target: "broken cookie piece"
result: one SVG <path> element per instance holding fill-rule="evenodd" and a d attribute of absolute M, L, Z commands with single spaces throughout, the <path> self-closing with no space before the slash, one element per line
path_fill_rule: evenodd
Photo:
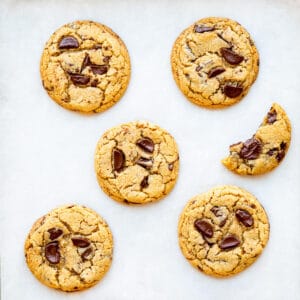
<path fill-rule="evenodd" d="M 244 142 L 239 142 L 230 146 L 230 155 L 221 161 L 229 170 L 241 175 L 259 175 L 270 171 L 278 166 L 285 156 L 289 148 L 291 137 L 291 127 L 289 119 L 282 107 L 278 104 L 274 103 L 264 119 L 262 123 L 252 138 L 249 139 Z"/>

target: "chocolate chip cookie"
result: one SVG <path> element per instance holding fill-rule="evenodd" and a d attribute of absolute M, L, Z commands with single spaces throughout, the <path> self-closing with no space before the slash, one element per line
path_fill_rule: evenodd
<path fill-rule="evenodd" d="M 175 184 L 177 178 L 179 165 L 179 157 L 176 142 L 169 133 L 157 126 L 147 122 L 138 121 L 120 125 L 110 129 L 102 136 L 97 145 L 95 156 L 95 169 L 99 184 L 105 193 L 115 200 L 129 204 L 141 204 L 156 201 L 168 194 Z"/>
<path fill-rule="evenodd" d="M 189 100 L 198 105 L 213 108 L 218 108 L 231 105 L 239 101 L 246 95 L 257 76 L 259 68 L 259 55 L 252 39 L 247 31 L 238 23 L 232 20 L 225 18 L 211 17 L 199 20 L 182 32 L 175 42 L 172 50 L 171 59 L 172 70 L 174 78 L 178 86 L 183 93 Z"/>
<path fill-rule="evenodd" d="M 41 58 L 40 69 L 43 85 L 50 97 L 63 107 L 72 110 L 83 112 L 100 112 L 106 110 L 118 101 L 126 90 L 130 76 L 130 59 L 125 45 L 118 35 L 105 25 L 90 21 L 77 21 L 64 25 L 52 34 L 46 45 Z"/>
<path fill-rule="evenodd" d="M 69 292 L 82 290 L 94 285 L 101 279 L 108 270 L 111 264 L 112 259 L 113 245 L 112 234 L 107 224 L 97 213 L 90 209 L 83 206 L 75 205 L 70 205 L 57 208 L 42 217 L 35 222 L 25 242 L 25 255 L 28 266 L 37 279 L 47 286 Z"/>
<path fill-rule="evenodd" d="M 230 146 L 230 153 L 228 157 L 222 160 L 222 163 L 230 170 L 241 175 L 259 175 L 270 171 L 279 165 L 287 153 L 290 144 L 291 136 L 291 127 L 289 119 L 282 107 L 278 104 L 274 103 L 265 117 L 262 123 L 254 135 L 249 139 L 244 142 L 239 142 Z"/>
<path fill-rule="evenodd" d="M 179 240 L 180 247 L 183 254 L 192 265 L 201 271 L 209 275 L 220 277 L 230 276 L 240 272 L 253 263 L 262 252 L 268 241 L 270 228 L 267 215 L 263 208 L 255 197 L 248 192 L 240 188 L 233 186 L 221 186 L 212 189 L 205 193 L 193 197 L 186 205 L 180 217 L 178 228 Z"/>

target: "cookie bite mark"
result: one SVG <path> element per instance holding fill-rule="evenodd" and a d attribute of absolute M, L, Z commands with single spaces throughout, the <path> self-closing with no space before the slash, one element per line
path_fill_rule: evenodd
<path fill-rule="evenodd" d="M 237 143 L 230 146 L 230 155 L 221 161 L 229 170 L 241 175 L 257 175 L 266 173 L 276 168 L 286 155 L 290 144 L 291 136 L 291 127 L 289 119 L 282 107 L 278 104 L 274 103 L 265 117 L 262 123 L 252 138 L 249 139 L 244 142 Z"/>
<path fill-rule="evenodd" d="M 210 108 L 220 108 L 234 104 L 241 100 L 247 93 L 257 77 L 258 71 L 258 52 L 247 31 L 238 23 L 230 19 L 210 17 L 200 20 L 182 32 L 173 45 L 171 56 L 171 61 L 173 76 L 178 86 L 185 96 L 194 103 L 198 105 Z"/>

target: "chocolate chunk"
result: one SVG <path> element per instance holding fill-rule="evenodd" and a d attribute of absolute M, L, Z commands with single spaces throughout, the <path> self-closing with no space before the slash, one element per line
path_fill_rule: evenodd
<path fill-rule="evenodd" d="M 224 68 L 220 67 L 215 67 L 211 69 L 208 73 L 208 78 L 211 78 L 216 76 L 224 72 L 225 70 Z"/>
<path fill-rule="evenodd" d="M 216 29 L 214 27 L 210 27 L 202 25 L 195 25 L 194 28 L 194 32 L 199 33 L 201 33 L 213 31 Z"/>
<path fill-rule="evenodd" d="M 103 58 L 103 62 L 107 64 L 109 61 L 111 57 L 110 56 L 106 56 Z"/>
<path fill-rule="evenodd" d="M 243 146 L 239 154 L 240 157 L 244 159 L 250 159 L 248 160 L 255 159 L 260 155 L 260 154 L 262 150 L 262 146 L 261 142 L 257 139 L 253 137 L 254 138 L 248 139 L 244 144 L 243 142 Z"/>
<path fill-rule="evenodd" d="M 267 153 L 267 155 L 272 156 L 276 150 L 277 151 L 279 150 L 277 148 L 274 148 L 270 149 Z"/>
<path fill-rule="evenodd" d="M 53 240 L 57 239 L 58 237 L 62 235 L 63 231 L 60 229 L 56 228 L 52 228 L 48 230 L 48 231 L 50 235 L 50 239 Z"/>
<path fill-rule="evenodd" d="M 58 264 L 60 261 L 60 257 L 59 246 L 58 241 L 48 243 L 45 247 L 45 256 L 48 261 L 52 264 Z"/>
<path fill-rule="evenodd" d="M 222 221 L 221 219 L 221 222 L 219 224 L 220 227 L 222 227 L 226 224 L 227 218 L 226 216 Z"/>
<path fill-rule="evenodd" d="M 91 248 L 89 248 L 85 250 L 81 255 L 81 256 L 83 260 L 87 260 L 87 259 L 91 258 L 91 253 L 92 255 L 93 249 Z"/>
<path fill-rule="evenodd" d="M 247 227 L 251 227 L 253 224 L 253 218 L 251 214 L 247 211 L 242 209 L 238 209 L 235 214 L 238 220 Z"/>
<path fill-rule="evenodd" d="M 173 170 L 174 166 L 174 165 L 175 164 L 172 163 L 168 164 L 168 168 L 171 172 Z"/>
<path fill-rule="evenodd" d="M 222 211 L 219 207 L 215 206 L 211 208 L 211 210 L 214 214 L 216 217 L 220 217 L 223 216 L 223 212 Z"/>
<path fill-rule="evenodd" d="M 90 82 L 90 77 L 85 75 L 77 74 L 70 74 L 71 81 L 72 81 L 74 85 L 84 85 L 88 84 L 89 80 Z"/>
<path fill-rule="evenodd" d="M 67 36 L 63 38 L 59 43 L 59 49 L 66 49 L 77 48 L 79 47 L 79 43 L 78 43 L 77 39 L 71 36 Z"/>
<path fill-rule="evenodd" d="M 211 210 L 214 214 L 217 218 L 218 216 L 219 222 L 220 220 L 219 226 L 222 227 L 226 224 L 227 218 L 226 214 L 225 213 L 220 207 L 214 206 Z"/>
<path fill-rule="evenodd" d="M 197 66 L 195 70 L 197 72 L 201 72 L 199 71 L 203 68 L 201 66 Z"/>
<path fill-rule="evenodd" d="M 153 163 L 152 159 L 144 158 L 145 157 L 141 157 L 135 162 L 139 165 L 147 169 L 150 169 L 152 167 Z"/>
<path fill-rule="evenodd" d="M 269 111 L 267 115 L 267 123 L 269 124 L 273 124 L 277 119 L 277 113 L 274 109 L 274 111 Z"/>
<path fill-rule="evenodd" d="M 232 46 L 231 42 L 227 41 L 221 34 L 217 33 L 217 36 L 225 42 L 231 46 Z"/>
<path fill-rule="evenodd" d="M 92 64 L 94 65 L 90 65 L 92 72 L 96 75 L 102 75 L 107 73 L 108 69 L 109 68 L 105 65 L 96 65 Z"/>
<path fill-rule="evenodd" d="M 91 63 L 89 55 L 86 53 L 84 60 L 83 60 L 80 72 L 82 72 L 87 66 L 91 65 Z"/>
<path fill-rule="evenodd" d="M 98 82 L 99 83 L 97 79 L 94 79 L 91 83 L 92 88 L 93 87 L 97 87 Z"/>
<path fill-rule="evenodd" d="M 201 219 L 196 219 L 194 223 L 194 226 L 197 230 L 199 232 L 206 237 L 211 238 L 213 235 L 213 228 L 211 224 L 206 221 Z"/>
<path fill-rule="evenodd" d="M 76 246 L 80 248 L 85 248 L 89 246 L 90 245 L 90 241 L 86 238 L 78 237 L 74 237 L 70 239 L 72 240 L 74 246 Z"/>
<path fill-rule="evenodd" d="M 141 185 L 141 188 L 145 188 L 149 186 L 148 180 L 148 176 L 147 176 L 145 177 L 144 177 L 140 185 Z"/>
<path fill-rule="evenodd" d="M 224 48 L 224 47 L 220 49 L 221 54 L 226 61 L 230 64 L 233 65 L 237 65 L 243 61 L 244 59 L 244 57 L 238 54 L 232 50 L 228 48 Z"/>
<path fill-rule="evenodd" d="M 146 152 L 151 153 L 153 153 L 154 149 L 154 143 L 151 139 L 146 137 L 147 138 L 142 138 L 137 141 L 136 144 L 138 146 L 143 150 Z"/>
<path fill-rule="evenodd" d="M 113 149 L 113 154 L 112 152 L 113 160 L 113 168 L 115 171 L 119 171 L 123 168 L 125 161 L 125 156 L 122 150 L 118 149 L 114 148 L 116 149 Z"/>
<path fill-rule="evenodd" d="M 242 87 L 238 86 L 234 86 L 230 84 L 226 84 L 224 87 L 224 93 L 227 97 L 231 98 L 235 98 L 239 96 L 242 93 L 243 89 Z"/>
<path fill-rule="evenodd" d="M 285 150 L 287 145 L 285 142 L 281 142 L 280 147 L 281 150 Z"/>
<path fill-rule="evenodd" d="M 233 235 L 229 235 L 223 239 L 219 245 L 222 250 L 228 250 L 232 249 L 236 247 L 240 244 L 240 242 L 237 237 L 236 237 Z"/>
<path fill-rule="evenodd" d="M 285 155 L 285 151 L 283 150 L 282 150 L 279 152 L 278 153 L 276 156 L 277 161 L 279 162 L 283 159 Z"/>

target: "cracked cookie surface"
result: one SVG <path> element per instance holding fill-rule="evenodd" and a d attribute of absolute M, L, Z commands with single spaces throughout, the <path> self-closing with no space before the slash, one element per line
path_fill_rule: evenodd
<path fill-rule="evenodd" d="M 239 142 L 230 146 L 230 155 L 221 161 L 229 170 L 241 175 L 259 175 L 271 171 L 279 165 L 285 156 L 289 148 L 291 137 L 291 125 L 288 117 L 282 107 L 274 102 L 268 113 L 265 117 L 262 123 L 256 132 L 251 138 L 244 142 Z"/>
<path fill-rule="evenodd" d="M 78 21 L 64 25 L 52 34 L 46 45 L 42 55 L 40 66 L 40 71 L 44 87 L 52 99 L 65 108 L 81 112 L 100 112 L 106 110 L 118 101 L 124 93 L 127 87 L 130 77 L 130 60 L 128 52 L 125 45 L 118 35 L 105 25 L 90 21 Z"/>
<path fill-rule="evenodd" d="M 157 126 L 147 122 L 139 121 L 120 125 L 110 129 L 101 137 L 96 147 L 95 160 L 95 169 L 99 184 L 105 193 L 112 198 L 117 201 L 129 204 L 142 204 L 156 201 L 167 195 L 171 190 L 175 184 L 177 178 L 179 165 L 179 156 L 177 146 L 175 140 L 169 133 Z"/>
<path fill-rule="evenodd" d="M 259 68 L 259 55 L 252 39 L 247 31 L 238 23 L 232 20 L 225 18 L 211 17 L 199 20 L 182 32 L 175 42 L 171 54 L 171 65 L 174 78 L 178 86 L 183 93 L 189 100 L 198 105 L 213 108 L 218 108 L 231 105 L 241 100 L 247 93 L 257 76 Z"/>
<path fill-rule="evenodd" d="M 193 197 L 186 205 L 180 217 L 178 228 L 179 242 L 182 253 L 192 265 L 208 275 L 219 277 L 223 277 L 233 275 L 242 271 L 256 260 L 263 250 L 268 240 L 270 227 L 269 226 L 268 218 L 263 208 L 255 197 L 248 192 L 235 186 L 231 186 L 227 185 L 214 188 L 207 192 Z"/>
<path fill-rule="evenodd" d="M 38 280 L 47 286 L 69 292 L 82 290 L 94 285 L 105 275 L 111 265 L 113 248 L 113 241 L 111 232 L 107 224 L 97 213 L 90 209 L 83 206 L 75 205 L 70 205 L 57 208 L 42 217 L 35 222 L 25 242 L 25 256 L 28 267 Z"/>

